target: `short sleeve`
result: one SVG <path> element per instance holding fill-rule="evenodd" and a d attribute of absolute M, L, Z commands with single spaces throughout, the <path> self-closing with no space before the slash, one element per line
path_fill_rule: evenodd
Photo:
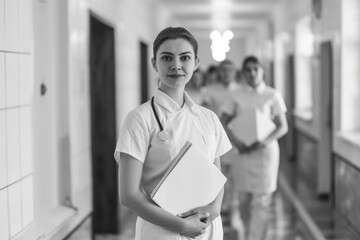
<path fill-rule="evenodd" d="M 213 113 L 212 116 L 215 128 L 216 141 L 216 145 L 215 158 L 217 158 L 228 152 L 232 147 L 232 145 L 221 123 L 219 119 L 216 115 L 217 114 Z"/>
<path fill-rule="evenodd" d="M 272 117 L 276 116 L 282 113 L 285 113 L 287 110 L 285 103 L 280 93 L 276 92 L 275 92 L 273 100 L 272 111 Z"/>
<path fill-rule="evenodd" d="M 119 136 L 116 147 L 114 155 L 115 160 L 119 163 L 120 159 L 120 152 L 122 152 L 130 155 L 139 161 L 144 162 L 146 157 L 149 143 L 149 134 L 147 130 L 146 122 L 139 112 L 133 109 L 126 117 Z"/>

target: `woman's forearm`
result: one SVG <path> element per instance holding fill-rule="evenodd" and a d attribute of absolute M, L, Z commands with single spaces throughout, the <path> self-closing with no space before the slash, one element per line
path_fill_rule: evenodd
<path fill-rule="evenodd" d="M 268 142 L 269 143 L 275 140 L 277 140 L 286 134 L 287 131 L 282 127 L 278 127 L 280 128 L 273 129 L 275 130 L 269 134 L 266 138 L 264 142 Z"/>
<path fill-rule="evenodd" d="M 272 133 L 265 139 L 265 142 L 271 142 L 280 138 L 286 134 L 288 130 L 288 126 L 286 118 L 284 114 L 280 114 L 282 115 L 276 116 L 276 118 L 274 120 L 276 127 Z"/>
<path fill-rule="evenodd" d="M 230 141 L 230 142 L 235 143 L 237 140 L 234 134 L 233 133 L 228 127 L 229 122 L 230 122 L 233 117 L 229 116 L 231 115 L 226 114 L 222 114 L 221 118 L 220 120 L 223 125 L 225 131 Z"/>
<path fill-rule="evenodd" d="M 212 210 L 210 214 L 210 217 L 212 220 L 219 216 L 221 212 L 221 208 L 224 194 L 224 187 L 219 193 L 215 200 L 211 204 L 211 208 Z"/>
<path fill-rule="evenodd" d="M 122 204 L 130 209 L 134 212 L 140 217 L 147 221 L 163 227 L 171 231 L 178 233 L 182 232 L 184 230 L 185 222 L 184 220 L 165 211 L 158 206 L 142 191 L 141 186 L 142 163 L 135 159 L 131 156 L 126 154 L 121 154 L 121 159 L 119 169 L 118 182 L 119 180 L 120 194 L 120 199 Z"/>
<path fill-rule="evenodd" d="M 182 219 L 167 212 L 156 205 L 142 192 L 140 192 L 135 195 L 127 198 L 127 199 L 122 201 L 123 204 L 134 212 L 140 217 L 147 221 L 165 228 L 173 232 L 180 233 L 184 232 L 185 228 L 185 221 Z"/>

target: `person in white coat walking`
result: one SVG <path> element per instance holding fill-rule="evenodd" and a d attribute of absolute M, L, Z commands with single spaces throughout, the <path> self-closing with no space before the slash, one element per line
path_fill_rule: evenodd
<path fill-rule="evenodd" d="M 245 80 L 245 84 L 232 92 L 232 97 L 227 100 L 222 107 L 222 116 L 221 120 L 226 130 L 231 141 L 238 151 L 238 156 L 236 160 L 232 162 L 233 187 L 237 198 L 240 205 L 240 212 L 241 218 L 245 231 L 245 239 L 250 240 L 261 240 L 265 239 L 268 222 L 268 213 L 272 194 L 277 188 L 277 183 L 279 164 L 279 150 L 278 139 L 288 132 L 288 128 L 287 121 L 285 116 L 286 108 L 284 101 L 279 92 L 265 84 L 263 67 L 257 57 L 253 56 L 249 56 L 244 59 L 242 67 Z M 243 113 L 245 108 L 251 108 L 256 109 L 275 123 L 275 129 L 262 140 L 254 143 L 248 146 L 234 134 L 235 129 L 230 130 L 227 126 L 231 120 Z"/>

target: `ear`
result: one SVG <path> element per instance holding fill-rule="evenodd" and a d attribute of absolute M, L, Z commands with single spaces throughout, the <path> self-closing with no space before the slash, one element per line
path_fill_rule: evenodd
<path fill-rule="evenodd" d="M 153 57 L 152 56 L 151 61 L 153 69 L 157 72 L 158 71 L 156 61 L 157 60 Z"/>
<path fill-rule="evenodd" d="M 200 62 L 200 58 L 197 56 L 195 60 L 195 62 L 194 71 L 198 69 Z"/>

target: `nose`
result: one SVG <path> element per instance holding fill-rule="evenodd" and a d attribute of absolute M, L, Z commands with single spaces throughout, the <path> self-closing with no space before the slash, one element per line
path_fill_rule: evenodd
<path fill-rule="evenodd" d="M 181 67 L 180 66 L 173 66 L 172 65 L 171 70 L 175 71 L 176 69 L 177 71 L 181 70 Z"/>
<path fill-rule="evenodd" d="M 251 73 L 251 76 L 255 78 L 257 74 L 257 71 L 255 70 L 253 70 L 249 73 Z"/>
<path fill-rule="evenodd" d="M 172 64 L 171 70 L 174 71 L 180 71 L 181 69 L 181 61 L 178 60 L 180 59 L 174 59 L 173 63 Z"/>

